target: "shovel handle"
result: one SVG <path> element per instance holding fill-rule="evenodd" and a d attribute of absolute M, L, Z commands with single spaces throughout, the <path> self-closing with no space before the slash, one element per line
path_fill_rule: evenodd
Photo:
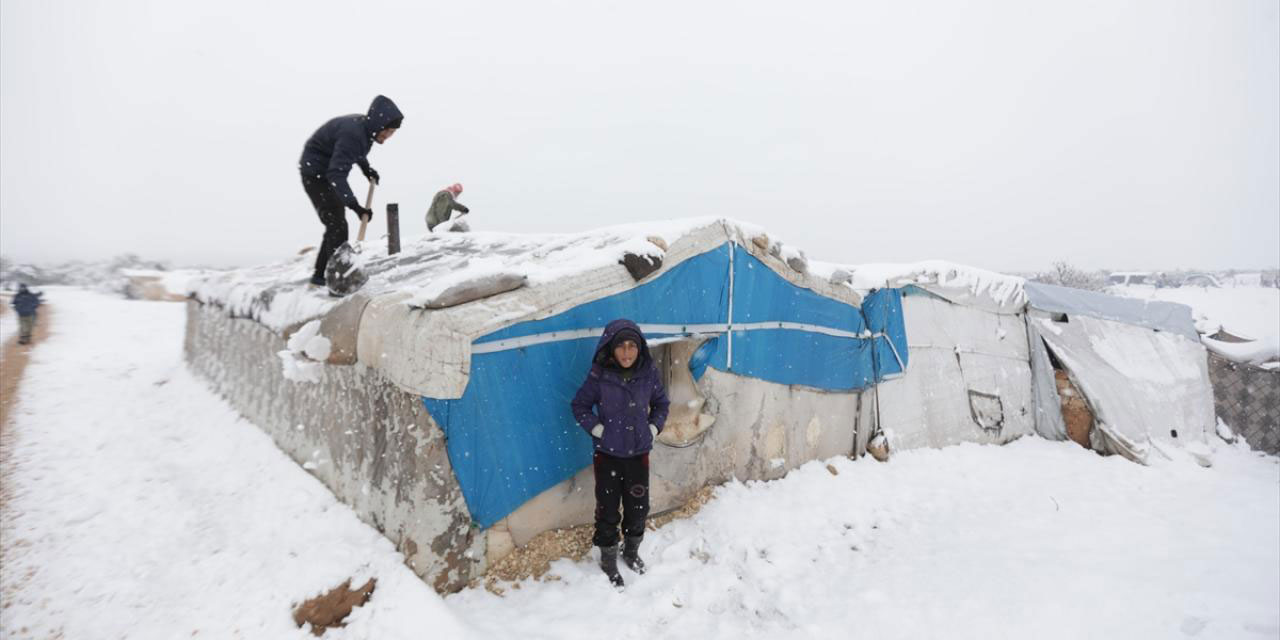
<path fill-rule="evenodd" d="M 364 239 L 369 219 L 363 216 L 359 216 L 361 222 L 357 238 L 357 242 L 362 242 Z M 365 208 L 371 210 L 374 192 L 375 183 L 371 181 L 369 187 L 365 204 Z"/>

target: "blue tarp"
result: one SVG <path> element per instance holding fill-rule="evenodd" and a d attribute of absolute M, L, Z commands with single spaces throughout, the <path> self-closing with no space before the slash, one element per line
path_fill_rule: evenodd
<path fill-rule="evenodd" d="M 599 333 L 610 320 L 626 316 L 641 325 L 728 325 L 730 310 L 730 267 L 733 271 L 733 314 L 732 359 L 729 363 L 729 336 L 723 334 L 708 341 L 690 365 L 699 376 L 706 366 L 783 384 L 797 384 L 829 390 L 860 389 L 901 370 L 888 342 L 892 340 L 905 365 L 907 354 L 899 291 L 879 290 L 864 301 L 863 310 L 790 283 L 745 251 L 726 244 L 682 262 L 655 279 L 627 291 L 581 305 L 549 318 L 516 324 L 475 340 L 477 345 L 556 332 L 591 330 L 585 335 L 473 355 L 468 387 L 460 399 L 423 399 L 426 408 L 446 435 L 451 463 L 474 521 L 481 527 L 488 527 L 533 497 L 591 464 L 591 440 L 574 421 L 568 404 L 587 373 Z M 847 335 L 833 335 L 795 328 L 737 327 L 770 322 L 804 324 Z M 645 330 L 648 338 L 684 333 L 672 327 L 661 331 Z M 868 331 L 889 334 L 872 340 Z"/>

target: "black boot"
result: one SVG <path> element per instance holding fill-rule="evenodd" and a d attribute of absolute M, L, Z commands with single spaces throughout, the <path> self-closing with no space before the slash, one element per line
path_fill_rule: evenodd
<path fill-rule="evenodd" d="M 645 573 L 645 565 L 642 559 L 638 555 L 638 550 L 643 536 L 625 536 L 624 541 L 624 547 L 622 556 L 625 564 L 634 572 L 641 575 Z"/>
<path fill-rule="evenodd" d="M 600 567 L 607 576 L 615 588 L 622 589 L 625 585 L 623 579 L 618 570 L 617 563 L 617 556 L 618 548 L 615 543 L 613 546 L 601 547 Z"/>

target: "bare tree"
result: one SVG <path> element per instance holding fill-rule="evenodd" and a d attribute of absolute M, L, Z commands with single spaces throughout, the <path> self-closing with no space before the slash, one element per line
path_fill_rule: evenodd
<path fill-rule="evenodd" d="M 1099 272 L 1090 272 L 1076 267 L 1065 261 L 1058 261 L 1053 263 L 1049 271 L 1037 274 L 1032 280 L 1038 282 L 1092 291 L 1102 291 L 1106 285 L 1106 278 Z"/>

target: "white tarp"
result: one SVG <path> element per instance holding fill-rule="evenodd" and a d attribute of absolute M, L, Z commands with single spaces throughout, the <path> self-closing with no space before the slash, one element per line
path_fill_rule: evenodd
<path fill-rule="evenodd" d="M 1072 381 L 1088 400 L 1096 418 L 1092 447 L 1102 452 L 1121 454 L 1140 463 L 1149 463 L 1154 451 L 1169 455 L 1174 447 L 1183 447 L 1198 455 L 1203 452 L 1215 424 L 1213 400 L 1204 348 L 1198 342 L 1176 334 L 1083 315 L 1055 316 L 1036 312 L 1028 321 L 1065 367 Z"/>
<path fill-rule="evenodd" d="M 880 424 L 893 450 L 940 447 L 966 442 L 1003 443 L 1035 431 L 1027 336 L 1023 316 L 997 313 L 955 304 L 928 294 L 905 295 L 903 305 L 911 360 L 905 375 L 879 384 Z"/>

